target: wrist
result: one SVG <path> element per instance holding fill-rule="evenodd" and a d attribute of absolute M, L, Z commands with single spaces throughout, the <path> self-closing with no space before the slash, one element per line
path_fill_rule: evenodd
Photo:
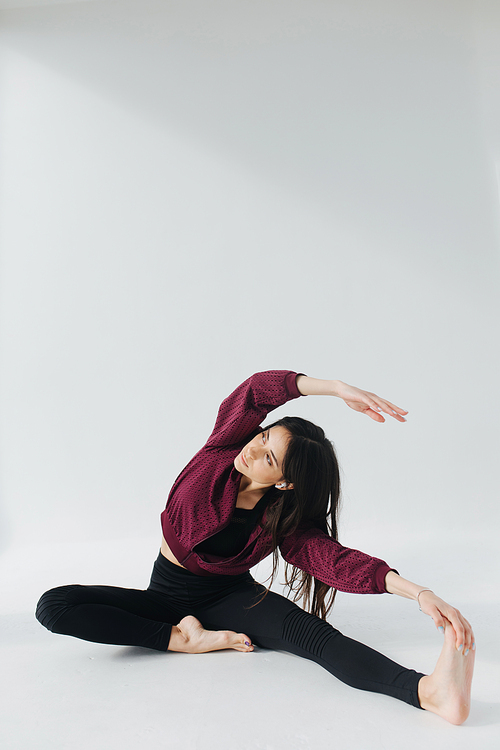
<path fill-rule="evenodd" d="M 434 594 L 435 593 L 431 590 L 427 588 L 424 588 L 420 590 L 416 596 L 416 600 L 419 606 L 420 611 L 422 611 L 421 608 L 420 596 L 426 592 L 432 594 Z"/>
<path fill-rule="evenodd" d="M 385 588 L 388 593 L 395 594 L 410 599 L 417 600 L 417 598 L 428 587 L 416 584 L 403 578 L 393 570 L 390 570 L 385 577 Z"/>
<path fill-rule="evenodd" d="M 330 391 L 331 395 L 335 397 L 339 397 L 340 388 L 343 384 L 342 381 L 338 380 L 331 380 L 330 382 L 329 380 L 330 386 Z"/>

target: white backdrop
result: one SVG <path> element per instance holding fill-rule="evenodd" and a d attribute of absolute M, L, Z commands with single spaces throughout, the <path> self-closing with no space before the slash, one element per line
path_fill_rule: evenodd
<path fill-rule="evenodd" d="M 495 465 L 498 461 L 498 295 L 500 227 L 500 6 L 494 1 L 309 0 L 126 0 L 62 4 L 1 2 L 1 238 L 1 545 L 6 554 L 40 545 L 108 544 L 109 540 L 149 540 L 148 571 L 160 541 L 159 517 L 172 481 L 210 433 L 219 402 L 252 371 L 289 368 L 322 378 L 338 378 L 378 393 L 409 410 L 408 424 L 377 424 L 332 399 L 308 397 L 279 410 L 321 423 L 338 449 L 344 473 L 344 503 L 340 541 L 386 559 L 411 579 L 443 584 L 478 601 L 496 582 L 499 508 Z M 66 583 L 67 564 L 61 559 L 57 583 Z M 489 560 L 486 573 L 477 553 L 479 547 Z"/>
<path fill-rule="evenodd" d="M 3 546 L 20 540 L 88 539 L 148 534 L 155 530 L 171 482 L 210 431 L 219 401 L 246 376 L 259 369 L 290 368 L 318 377 L 339 378 L 379 393 L 410 410 L 408 424 L 377 425 L 331 400 L 306 398 L 285 408 L 322 423 L 339 450 L 345 474 L 345 531 L 367 526 L 402 534 L 411 529 L 469 534 L 499 518 L 494 463 L 497 451 L 499 195 L 495 169 L 500 162 L 500 94 L 491 84 L 496 51 L 490 30 L 500 15 L 494 3 L 401 2 L 141 2 L 91 2 L 2 12 L 2 442 L 1 470 Z"/>

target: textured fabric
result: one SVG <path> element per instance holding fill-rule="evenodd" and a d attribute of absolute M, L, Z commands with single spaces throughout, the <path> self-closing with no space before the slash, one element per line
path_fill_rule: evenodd
<path fill-rule="evenodd" d="M 247 634 L 256 646 L 289 652 L 316 662 L 344 683 L 356 688 L 389 695 L 419 708 L 418 683 L 423 674 L 401 666 L 365 645 L 346 637 L 328 623 L 304 611 L 286 598 L 271 591 L 262 599 L 265 588 L 254 581 L 250 573 L 226 576 L 198 576 L 171 563 L 160 554 L 154 566 L 149 587 L 145 591 L 107 586 L 63 586 L 46 592 L 39 601 L 36 614 L 39 621 L 53 632 L 101 643 L 142 646 L 161 651 L 167 651 L 172 626 L 189 614 L 198 618 L 206 628 L 211 630 L 228 629 Z"/>
<path fill-rule="evenodd" d="M 161 515 L 163 535 L 178 561 L 187 569 L 199 575 L 236 575 L 247 571 L 273 551 L 271 535 L 258 526 L 252 532 L 243 550 L 229 559 L 193 549 L 199 544 L 229 525 L 236 504 L 241 475 L 233 465 L 234 460 L 245 444 L 257 434 L 260 425 L 270 411 L 301 395 L 296 386 L 297 373 L 290 371 L 268 371 L 254 374 L 237 388 L 220 406 L 214 429 L 204 447 L 195 455 L 176 480 L 169 495 L 166 508 Z M 280 545 L 280 550 L 287 561 L 333 587 L 349 593 L 385 593 L 384 579 L 391 568 L 382 560 L 343 546 L 312 525 L 303 524 Z"/>

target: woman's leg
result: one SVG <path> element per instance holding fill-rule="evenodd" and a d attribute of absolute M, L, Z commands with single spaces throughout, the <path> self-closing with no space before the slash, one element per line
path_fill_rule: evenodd
<path fill-rule="evenodd" d="M 93 586 L 71 585 L 51 589 L 42 596 L 37 605 L 36 616 L 40 623 L 52 632 L 69 635 L 89 641 L 117 645 L 137 645 L 161 651 L 167 650 L 194 653 L 231 648 L 242 651 L 253 650 L 247 635 L 226 630 L 216 632 L 205 630 L 199 621 L 191 615 L 192 609 L 187 582 L 191 579 L 199 581 L 198 577 L 172 564 L 160 554 L 154 565 L 148 590 L 139 590 L 108 586 Z"/>
<path fill-rule="evenodd" d="M 166 598 L 155 592 L 107 586 L 92 586 L 68 585 L 52 589 L 43 594 L 37 605 L 36 616 L 40 623 L 54 633 L 69 635 L 88 641 L 118 645 L 131 645 L 142 646 L 161 651 L 168 650 L 172 627 L 180 619 L 177 612 L 170 607 Z"/>
<path fill-rule="evenodd" d="M 256 645 L 277 650 L 287 651 L 314 661 L 326 669 L 343 682 L 353 687 L 392 696 L 420 708 L 418 693 L 418 683 L 424 675 L 402 666 L 363 644 L 345 636 L 324 620 L 307 613 L 289 600 L 273 592 L 269 592 L 264 599 L 254 606 L 264 591 L 264 587 L 249 580 L 210 606 L 201 606 L 192 613 L 203 622 L 204 627 L 217 629 L 223 626 L 246 632 Z"/>

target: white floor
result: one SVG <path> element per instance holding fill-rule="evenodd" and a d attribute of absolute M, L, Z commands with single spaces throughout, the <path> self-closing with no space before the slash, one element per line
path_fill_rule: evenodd
<path fill-rule="evenodd" d="M 394 748 L 487 749 L 500 747 L 500 694 L 498 682 L 500 654 L 498 644 L 499 598 L 492 602 L 490 593 L 481 600 L 456 603 L 474 624 L 478 645 L 471 717 L 462 727 L 453 727 L 437 717 L 387 697 L 352 690 L 313 663 L 285 653 L 260 650 L 245 654 L 229 651 L 199 655 L 163 654 L 138 648 L 99 645 L 49 633 L 34 619 L 33 612 L 38 597 L 45 589 L 65 583 L 99 583 L 145 588 L 158 550 L 157 540 L 124 541 L 73 546 L 70 560 L 68 546 L 8 550 L 0 559 L 0 583 L 2 587 L 1 646 L 2 675 L 0 727 L 0 746 L 5 750 L 62 750 L 80 748 L 134 750 L 145 747 L 214 750 L 301 750 L 332 747 L 368 750 Z M 352 596 L 340 594 L 330 619 L 343 632 L 420 671 L 430 672 L 440 650 L 440 635 L 413 602 L 387 596 Z M 472 590 L 464 579 L 464 590 Z"/>

